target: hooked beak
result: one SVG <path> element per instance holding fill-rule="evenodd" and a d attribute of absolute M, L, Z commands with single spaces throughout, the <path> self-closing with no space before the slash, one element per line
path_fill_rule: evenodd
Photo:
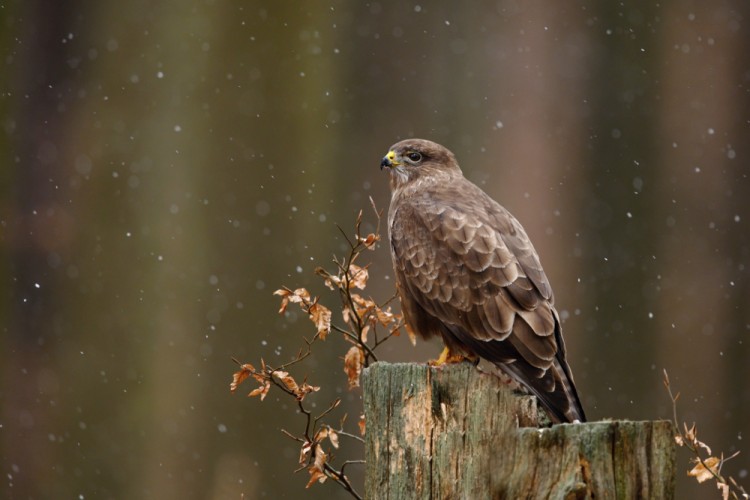
<path fill-rule="evenodd" d="M 381 171 L 384 167 L 393 168 L 402 164 L 396 160 L 396 154 L 392 149 L 382 160 L 380 165 Z"/>

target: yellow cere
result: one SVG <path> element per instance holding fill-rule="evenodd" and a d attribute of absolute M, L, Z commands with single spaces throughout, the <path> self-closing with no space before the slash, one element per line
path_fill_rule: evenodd
<path fill-rule="evenodd" d="M 390 150 L 386 156 L 388 159 L 392 164 L 392 166 L 396 166 L 400 165 L 400 162 L 396 161 L 396 153 L 392 150 Z"/>

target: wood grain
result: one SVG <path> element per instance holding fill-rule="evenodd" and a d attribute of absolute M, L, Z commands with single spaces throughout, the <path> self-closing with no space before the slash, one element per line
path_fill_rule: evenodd
<path fill-rule="evenodd" d="M 366 428 L 366 497 L 371 499 L 530 498 L 584 499 L 673 498 L 675 485 L 675 448 L 672 423 L 666 421 L 610 421 L 549 426 L 534 397 L 517 394 L 495 375 L 484 373 L 467 363 L 436 368 L 418 364 L 397 364 L 377 363 L 363 372 Z"/>

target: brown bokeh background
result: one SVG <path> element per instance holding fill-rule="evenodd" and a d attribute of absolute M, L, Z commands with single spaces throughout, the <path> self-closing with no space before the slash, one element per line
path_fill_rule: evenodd
<path fill-rule="evenodd" d="M 305 491 L 306 472 L 291 475 L 300 449 L 278 431 L 300 427 L 293 403 L 272 392 L 263 403 L 227 392 L 234 358 L 278 363 L 290 358 L 312 327 L 302 315 L 277 316 L 276 288 L 306 286 L 331 306 L 336 300 L 311 272 L 345 248 L 336 224 L 348 230 L 370 195 L 384 209 L 388 203 L 387 179 L 376 167 L 390 144 L 414 135 L 443 143 L 456 153 L 466 175 L 508 208 L 526 225 L 553 283 L 577 383 L 590 418 L 668 419 L 672 409 L 661 382 L 664 367 L 680 392 L 680 417 L 699 424 L 700 436 L 717 450 L 745 452 L 724 468 L 747 486 L 750 412 L 750 4 L 741 0 L 640 2 L 395 2 L 89 1 L 15 0 L 2 5 L 0 96 L 0 240 L 2 284 L 0 358 L 0 497 L 14 498 L 347 498 L 330 483 Z M 347 346 L 333 336 L 300 371 L 325 389 L 314 396 L 320 408 L 339 395 L 353 426 L 361 395 L 347 391 L 340 360 Z M 380 301 L 393 293 L 387 246 L 374 251 L 369 293 Z M 384 359 L 422 361 L 436 355 L 440 347 L 397 340 L 383 349 Z M 719 493 L 686 477 L 688 454 L 679 452 L 678 498 L 706 498 Z M 352 443 L 351 457 L 363 453 Z"/>

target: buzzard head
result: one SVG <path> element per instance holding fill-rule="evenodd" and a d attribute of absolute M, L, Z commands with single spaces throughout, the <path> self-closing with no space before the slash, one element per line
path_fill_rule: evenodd
<path fill-rule="evenodd" d="M 395 190 L 416 180 L 429 180 L 435 182 L 450 182 L 451 179 L 462 175 L 453 153 L 446 148 L 431 141 L 420 139 L 408 139 L 397 143 L 392 146 L 381 162 L 381 170 L 387 168 L 391 177 L 391 189 Z"/>

